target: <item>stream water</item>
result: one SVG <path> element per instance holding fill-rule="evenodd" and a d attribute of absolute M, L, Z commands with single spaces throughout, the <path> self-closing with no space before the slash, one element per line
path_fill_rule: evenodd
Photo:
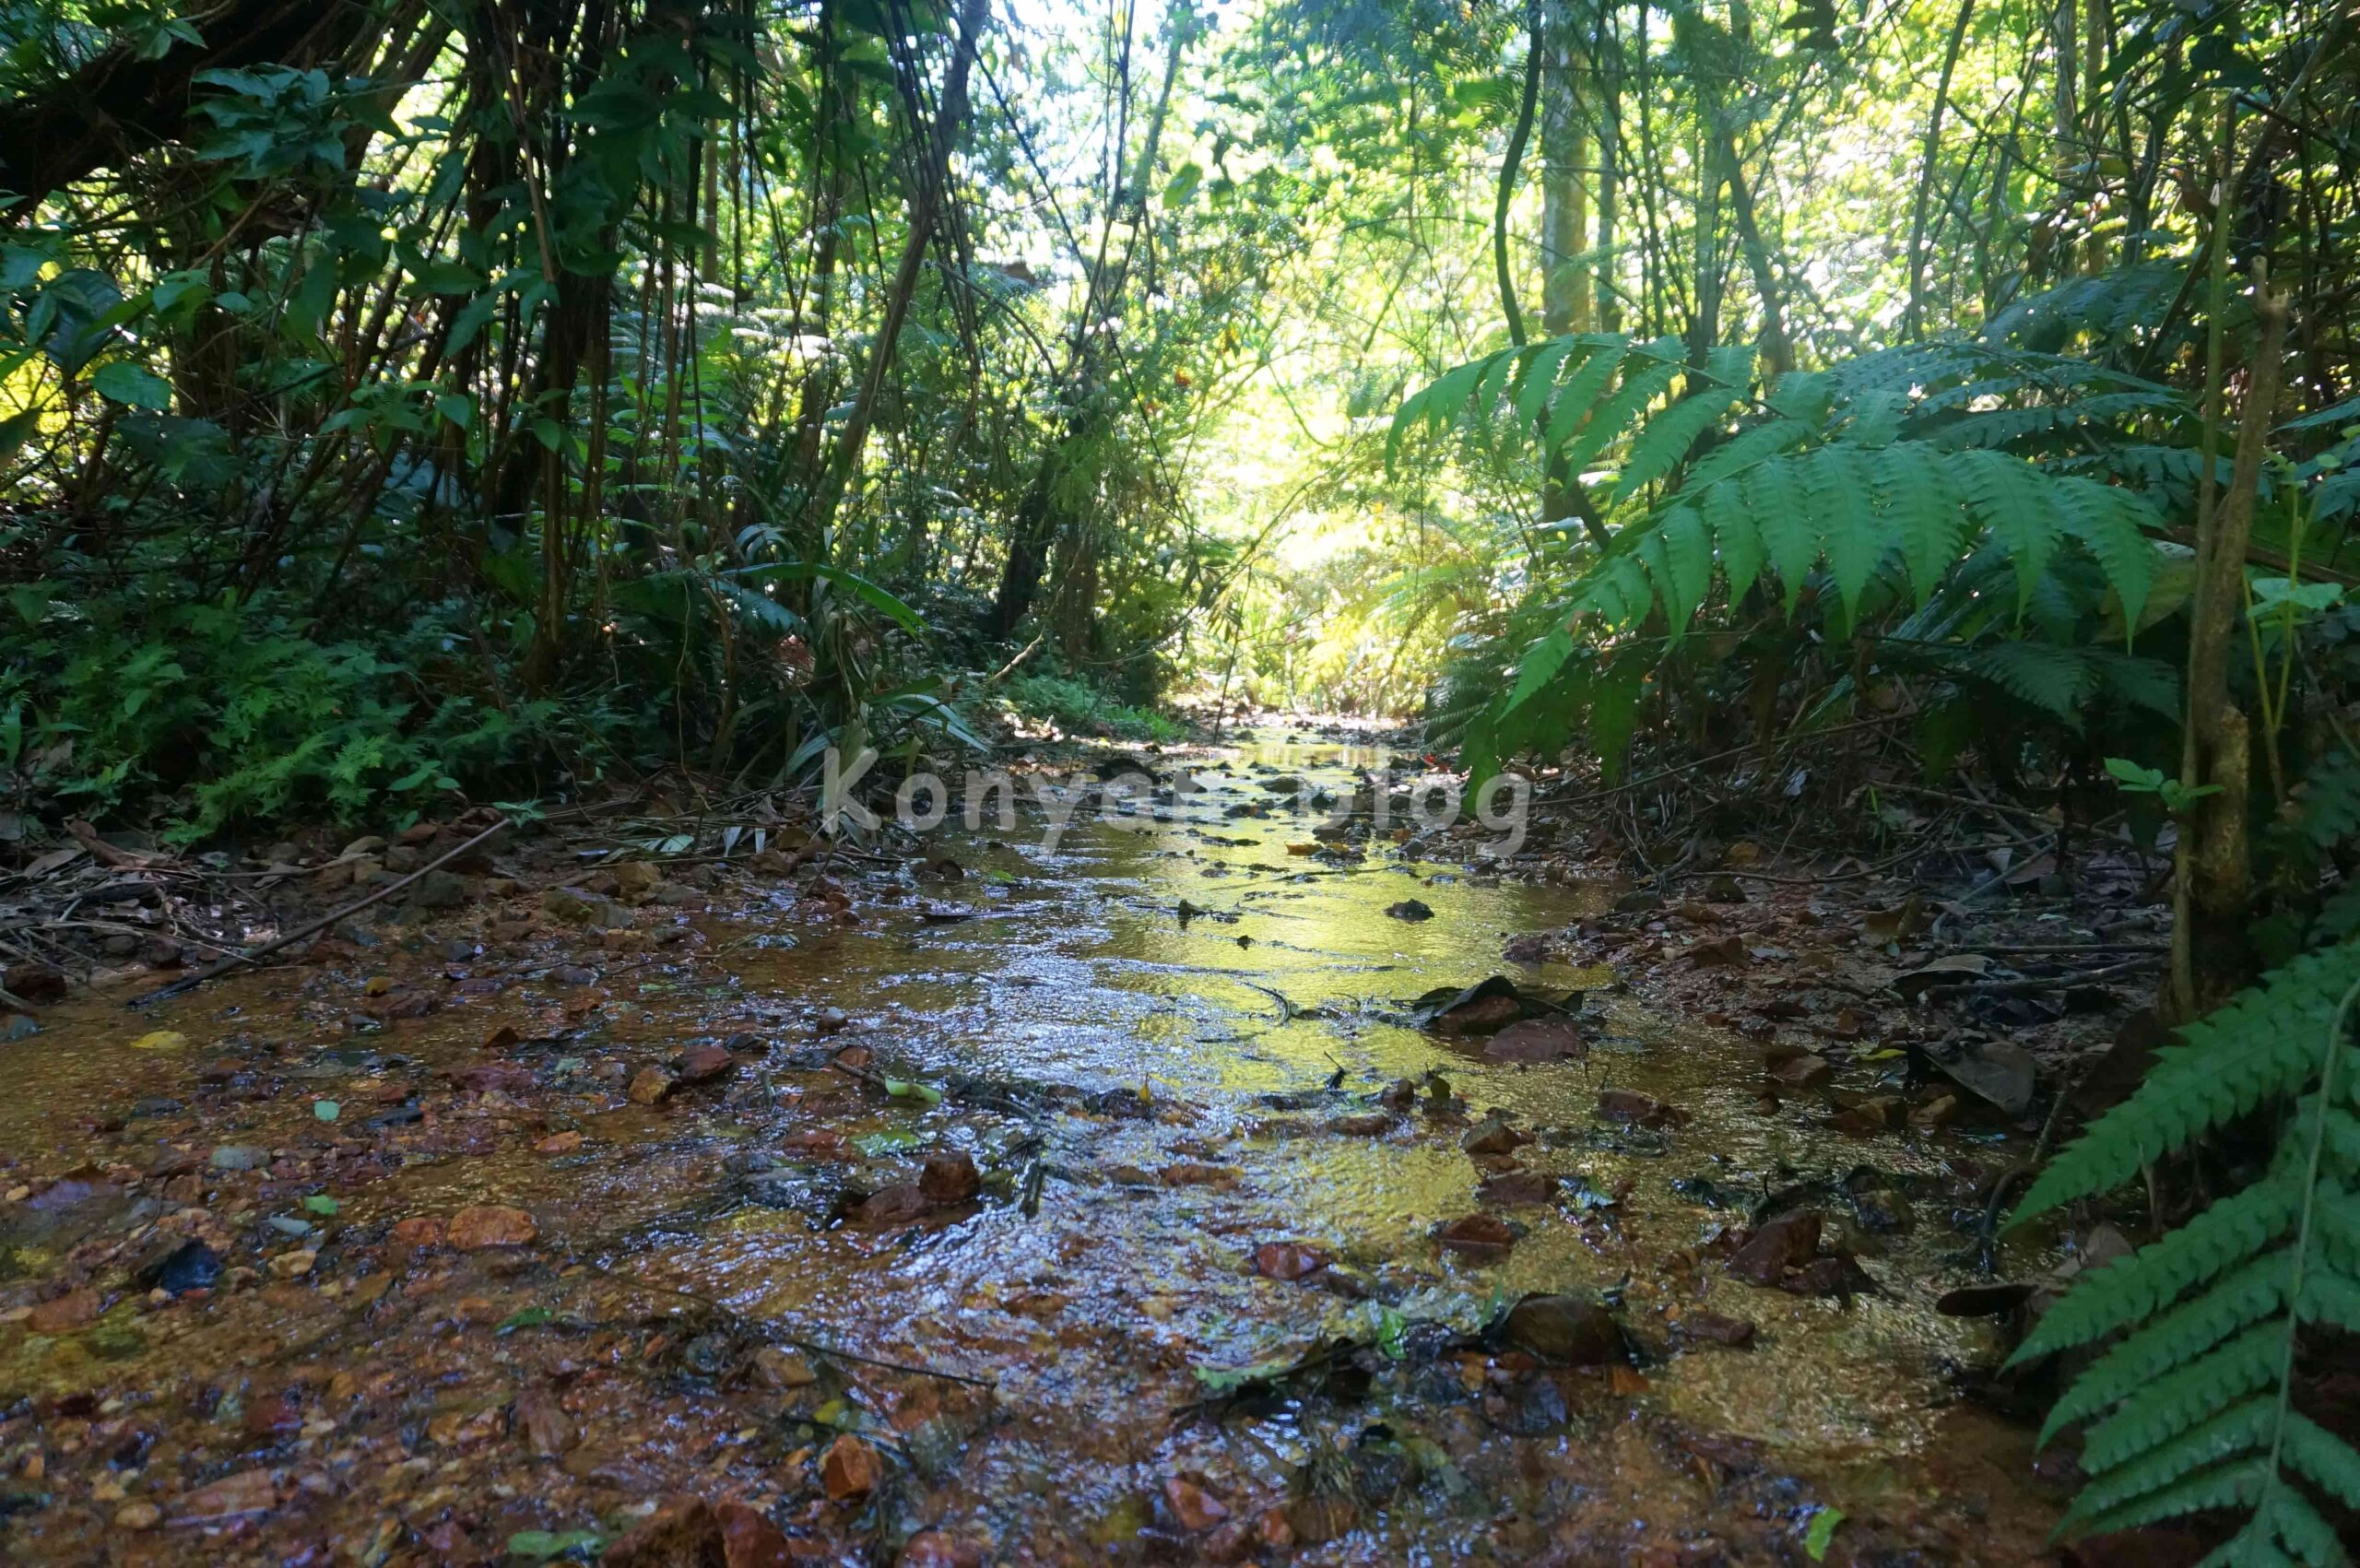
<path fill-rule="evenodd" d="M 224 983 L 144 1017 L 88 998 L 7 1052 L 0 1142 L 29 1188 L 0 1211 L 0 1301 L 39 1303 L 70 1274 L 100 1292 L 95 1318 L 52 1333 L 0 1325 L 1 1558 L 45 1562 L 489 1562 L 590 1550 L 669 1493 L 746 1497 L 784 1527 L 796 1561 L 1803 1562 L 2041 1562 L 2059 1496 L 2034 1476 L 2027 1436 L 1958 1396 L 1953 1372 L 1994 1354 L 1988 1325 L 1937 1315 L 1933 1297 L 1971 1278 L 1966 1169 L 2007 1155 L 1954 1132 L 1836 1138 L 1806 1107 L 1760 1108 L 1758 1054 L 1736 1036 L 1651 1012 L 1595 972 L 1504 962 L 1504 946 L 1596 910 L 1611 890 L 1524 885 L 1377 838 L 1359 859 L 1309 855 L 1277 776 L 1349 794 L 1377 752 L 1271 735 L 1197 760 L 1210 791 L 1192 822 L 1115 827 L 1089 809 L 1052 845 L 1038 826 L 929 838 L 955 881 L 896 859 L 837 868 L 857 921 L 817 919 L 789 887 L 729 886 L 675 946 L 604 946 L 549 923 L 502 937 L 479 913 L 383 928 L 378 950 Z M 1730 1276 L 1718 1238 L 1771 1191 L 1823 1180 L 1828 1218 L 1878 1289 L 1840 1298 L 1794 1295 Z M 1588 1058 L 1515 1065 L 1409 1021 L 1415 997 L 1500 973 L 1545 998 L 1587 992 Z M 1596 1293 L 1629 1337 L 1606 1364 L 1549 1368 L 1480 1331 L 1524 1292 Z M 1434 1229 L 1481 1208 L 1465 1134 L 1493 1110 L 1533 1140 L 1493 1161 L 1548 1176 L 1546 1198 L 1495 1210 L 1521 1231 L 1503 1255 L 1438 1247 Z M 985 1177 L 981 1197 L 883 1221 L 847 1203 L 962 1150 Z M 395 1222 L 489 1203 L 531 1216 L 530 1245 L 456 1252 L 407 1244 Z M 132 1274 L 181 1236 L 202 1236 L 238 1275 L 167 1303 Z M 635 1104 L 626 1076 L 691 1043 L 733 1043 L 727 1079 Z M 844 1491 L 820 1456 L 845 1431 L 883 1456 L 877 1484 Z M 889 1096 L 828 1065 L 849 1043 L 875 1072 L 950 1090 L 941 1103 Z M 357 998 L 391 984 L 439 996 L 425 1017 L 357 1022 Z M 1601 1090 L 1637 1091 L 1686 1118 L 1651 1128 L 1601 1115 Z M 521 1070 L 487 1090 L 453 1089 L 451 1072 L 496 1058 Z M 1273 1242 L 1328 1265 L 1283 1279 L 1256 1259 Z M 1749 1347 L 1692 1337 L 1701 1314 L 1754 1325 Z M 220 1508 L 206 1491 L 260 1472 L 256 1507 Z M 1419 1104 L 1395 1114 L 1379 1096 L 1403 1079 Z"/>

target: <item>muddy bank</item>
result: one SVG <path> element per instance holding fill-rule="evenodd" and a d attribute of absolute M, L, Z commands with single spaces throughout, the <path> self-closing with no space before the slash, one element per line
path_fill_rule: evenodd
<path fill-rule="evenodd" d="M 0 1219 L 0 1548 L 27 1562 L 710 1562 L 1087 1561 L 2038 1562 L 2062 1493 L 2035 1475 L 2026 1435 L 1959 1397 L 1955 1373 L 1995 1353 L 1990 1326 L 1933 1311 L 1941 1291 L 1976 1279 L 1977 1193 L 2029 1140 L 1976 1117 L 1832 1121 L 1835 1091 L 1869 1098 L 1898 1067 L 1861 1049 L 1819 1081 L 1765 1100 L 1761 1046 L 1694 1015 L 1642 1003 L 1535 937 L 1607 911 L 1617 889 L 1505 882 L 1446 843 L 1350 827 L 1319 837 L 1287 808 L 1298 795 L 1351 796 L 1375 752 L 1274 738 L 1197 760 L 1210 788 L 1185 822 L 1108 824 L 1089 809 L 1051 846 L 1035 822 L 857 858 L 688 878 L 624 852 L 603 881 L 524 857 L 454 909 L 384 914 L 283 969 L 230 979 L 140 1015 L 85 995 L 7 1046 Z M 1515 991 L 1453 999 L 1494 973 Z"/>

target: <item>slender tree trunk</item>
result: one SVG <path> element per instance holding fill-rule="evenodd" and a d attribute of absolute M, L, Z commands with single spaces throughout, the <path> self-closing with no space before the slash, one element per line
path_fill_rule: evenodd
<path fill-rule="evenodd" d="M 1907 249 L 1906 301 L 1901 332 L 1903 340 L 1914 340 L 1921 332 L 1925 317 L 1923 291 L 1924 256 L 1930 198 L 1938 175 L 1941 129 L 1953 77 L 1972 18 L 1975 0 L 1961 0 L 1957 18 L 1949 37 L 1924 139 Z"/>
<path fill-rule="evenodd" d="M 1542 260 L 1544 331 L 1552 336 L 1590 329 L 1592 292 L 1579 259 L 1587 249 L 1588 195 L 1584 166 L 1587 135 L 1578 73 L 1582 63 L 1571 0 L 1545 0 L 1543 27 L 1546 51 L 1541 132 L 1543 175 Z"/>
<path fill-rule="evenodd" d="M 2189 658 L 2187 706 L 2188 752 L 2194 764 L 2183 772 L 2185 785 L 2217 791 L 2196 801 L 2184 825 L 2176 856 L 2178 914 L 2174 932 L 2175 1015 L 2189 1019 L 2217 1007 L 2252 977 L 2252 884 L 2248 825 L 2251 747 L 2248 721 L 2228 690 L 2229 649 L 2245 595 L 2244 571 L 2257 506 L 2260 471 L 2275 420 L 2288 312 L 2284 298 L 2269 289 L 2265 266 L 2257 262 L 2256 297 L 2260 336 L 2250 366 L 2230 484 L 2210 529 L 2200 532 Z"/>
<path fill-rule="evenodd" d="M 1510 210 L 1517 186 L 1524 151 L 1532 130 L 1544 52 L 1542 0 L 1529 0 L 1527 10 L 1528 42 L 1518 112 L 1507 142 L 1499 177 L 1493 226 L 1493 243 L 1497 291 L 1511 343 L 1520 346 L 1526 341 L 1526 331 L 1516 296 L 1510 262 L 1508 236 Z"/>
<path fill-rule="evenodd" d="M 910 199 L 909 231 L 896 274 L 889 289 L 866 373 L 826 475 L 821 480 L 811 510 L 813 536 L 824 537 L 843 496 L 861 461 L 881 389 L 893 363 L 899 334 L 912 301 L 926 252 L 948 195 L 950 156 L 967 106 L 969 77 L 983 29 L 988 18 L 988 0 L 965 0 L 960 13 L 960 33 L 946 77 L 940 107 L 923 156 L 923 168 Z"/>

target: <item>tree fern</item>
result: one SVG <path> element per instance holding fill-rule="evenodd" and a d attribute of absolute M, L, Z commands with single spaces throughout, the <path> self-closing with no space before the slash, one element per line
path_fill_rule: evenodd
<path fill-rule="evenodd" d="M 2260 1109 L 2280 1108 L 2277 1150 L 2264 1175 L 2128 1258 L 2087 1274 L 2015 1352 L 2018 1363 L 2129 1331 L 2075 1379 L 2050 1414 L 2042 1439 L 2088 1421 L 2081 1464 L 2091 1479 L 2066 1518 L 2071 1531 L 2111 1531 L 2206 1509 L 2235 1507 L 2246 1514 L 2236 1536 L 2206 1561 L 2228 1565 L 2297 1562 L 2327 1568 L 2351 1561 L 2319 1508 L 2320 1497 L 2360 1508 L 2360 1453 L 2292 1408 L 2297 1333 L 2307 1323 L 2360 1330 L 2360 1055 L 2349 1043 L 2350 1012 L 2360 993 L 2360 941 L 2298 957 L 2215 1013 L 2183 1029 L 2133 1096 L 2092 1125 L 2033 1185 L 2015 1221 L 2113 1189 L 2158 1159 Z"/>

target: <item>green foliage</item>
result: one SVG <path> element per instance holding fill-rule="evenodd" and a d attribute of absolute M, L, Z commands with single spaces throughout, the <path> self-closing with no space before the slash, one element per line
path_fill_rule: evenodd
<path fill-rule="evenodd" d="M 574 727 L 596 713 L 546 701 L 507 702 L 476 690 L 461 632 L 444 607 L 417 617 L 400 636 L 381 641 L 332 640 L 282 602 L 161 604 L 133 617 L 119 603 L 85 610 L 51 601 L 35 622 L 0 634 L 0 701 L 23 725 L 15 784 L 29 798 L 54 800 L 93 817 L 133 796 L 158 790 L 176 799 L 177 837 L 195 838 L 234 822 L 293 814 L 356 819 L 382 808 L 407 819 L 430 809 L 438 794 L 512 777 L 553 740 L 579 751 L 589 738 Z"/>
<path fill-rule="evenodd" d="M 1587 686 L 1577 644 L 1635 639 L 1663 653 L 1678 648 L 1719 586 L 1729 615 L 1757 592 L 1771 592 L 1790 619 L 1805 607 L 1833 634 L 1879 633 L 1894 663 L 1935 670 L 1953 685 L 1983 685 L 2071 727 L 2103 692 L 2176 717 L 2177 681 L 2167 667 L 2091 645 L 2105 619 L 2138 624 L 2158 577 L 2157 513 L 2137 490 L 2041 463 L 2036 453 L 2064 430 L 2085 453 L 2094 432 L 2181 424 L 2182 400 L 2168 389 L 2071 360 L 1976 343 L 1945 342 L 1861 356 L 1823 373 L 1788 376 L 1750 395 L 1751 349 L 1718 350 L 1701 370 L 1686 363 L 1677 344 L 1584 334 L 1500 352 L 1454 369 L 1401 404 L 1390 442 L 1463 420 L 1477 440 L 1534 440 L 1539 459 L 1583 470 L 1620 456 L 1611 485 L 1589 477 L 1620 519 L 1604 548 L 1583 551 L 1548 613 L 1554 625 L 1526 651 L 1512 684 L 1466 726 L 1469 765 L 1481 777 L 1519 748 L 1553 745 L 1582 721 L 1618 742 L 1600 749 L 1611 770 L 1633 715 L 1599 713 L 1599 701 L 1637 702 L 1645 683 L 1628 676 L 1606 687 Z M 2007 410 L 2040 417 L 2002 430 L 1988 421 Z"/>
<path fill-rule="evenodd" d="M 2360 996 L 2360 943 L 2346 942 L 2296 959 L 2215 1013 L 2184 1029 L 2131 1097 L 2094 1123 L 2040 1175 L 2016 1212 L 2017 1223 L 2076 1199 L 2101 1196 L 2156 1161 L 2260 1111 L 2277 1122 L 2276 1151 L 2264 1174 L 2126 1259 L 2086 1274 L 2017 1350 L 2018 1363 L 2123 1334 L 2079 1375 L 2047 1417 L 2044 1440 L 2072 1422 L 2089 1421 L 2081 1464 L 2091 1479 L 2066 1519 L 2074 1531 L 2112 1531 L 2211 1507 L 2235 1507 L 2246 1516 L 2237 1536 L 2208 1562 L 2347 1563 L 2317 1499 L 2360 1506 L 2360 1453 L 2291 1407 L 2297 1333 L 2307 1324 L 2360 1331 L 2360 1059 L 2349 1034 L 2352 1006 Z"/>
<path fill-rule="evenodd" d="M 1040 671 L 1010 678 L 1001 691 L 1010 712 L 1036 719 L 1046 719 L 1069 735 L 1103 734 L 1127 739 L 1167 743 L 1182 738 L 1181 727 L 1164 714 L 1115 701 L 1081 679 Z"/>

